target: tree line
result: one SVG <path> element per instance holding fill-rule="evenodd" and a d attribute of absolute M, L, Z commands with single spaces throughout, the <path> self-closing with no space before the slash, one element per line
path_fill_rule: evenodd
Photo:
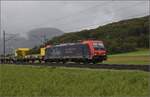
<path fill-rule="evenodd" d="M 139 48 L 149 48 L 149 22 L 150 16 L 146 16 L 144 17 L 136 18 L 132 19 L 124 20 L 117 22 L 112 23 L 102 26 L 100 26 L 94 29 L 78 31 L 79 32 L 74 32 L 66 33 L 60 36 L 54 37 L 46 43 L 47 45 L 49 44 L 53 45 L 63 43 L 73 42 L 77 42 L 80 40 L 85 40 L 89 39 L 102 40 L 104 43 L 106 48 L 110 54 L 115 53 L 121 53 L 125 52 L 134 51 Z M 32 51 L 36 50 L 38 48 L 33 48 Z M 42 46 L 43 45 L 39 46 L 42 47 Z"/>

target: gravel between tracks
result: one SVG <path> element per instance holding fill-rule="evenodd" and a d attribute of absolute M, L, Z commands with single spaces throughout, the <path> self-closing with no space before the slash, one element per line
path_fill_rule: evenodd
<path fill-rule="evenodd" d="M 82 64 L 70 63 L 66 64 L 58 63 L 25 63 L 19 64 L 19 63 L 15 65 L 27 65 L 42 66 L 47 66 L 62 67 L 75 67 L 84 68 L 88 68 L 103 69 L 108 69 L 123 70 L 140 70 L 150 72 L 150 65 L 137 65 L 123 64 Z"/>

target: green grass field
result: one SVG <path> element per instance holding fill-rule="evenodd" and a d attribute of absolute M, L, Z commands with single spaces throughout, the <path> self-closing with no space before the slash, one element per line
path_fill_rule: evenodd
<path fill-rule="evenodd" d="M 112 64 L 112 63 L 115 64 L 142 64 L 140 65 L 145 64 L 149 64 L 150 66 L 150 50 L 146 49 L 137 51 L 133 52 L 125 53 L 120 54 L 108 55 L 108 60 L 103 63 Z"/>
<path fill-rule="evenodd" d="M 11 65 L 0 65 L 1 66 L 0 77 L 1 84 L 0 89 L 0 95 L 1 97 L 6 96 L 14 96 L 21 97 L 28 96 L 26 97 L 37 96 L 89 96 L 111 96 L 118 97 L 116 96 L 123 97 L 129 97 L 133 96 L 140 97 L 146 97 L 150 96 L 149 91 L 150 86 L 149 81 L 148 82 L 150 76 L 148 72 L 140 71 L 117 70 L 107 70 L 91 69 L 69 68 L 60 68 L 43 66 L 41 67 L 35 66 Z"/>

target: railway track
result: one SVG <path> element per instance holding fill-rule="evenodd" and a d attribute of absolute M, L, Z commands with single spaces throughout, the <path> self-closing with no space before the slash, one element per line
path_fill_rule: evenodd
<path fill-rule="evenodd" d="M 70 63 L 66 64 L 56 63 L 27 63 L 19 64 L 19 63 L 15 65 L 26 65 L 41 66 L 46 66 L 61 67 L 72 67 L 87 68 L 102 69 L 107 69 L 122 70 L 138 70 L 150 72 L 150 65 L 136 65 L 122 64 L 84 64 Z"/>

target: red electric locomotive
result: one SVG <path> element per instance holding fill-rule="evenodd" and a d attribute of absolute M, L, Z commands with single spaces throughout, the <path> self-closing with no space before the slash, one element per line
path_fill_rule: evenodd
<path fill-rule="evenodd" d="M 89 58 L 93 63 L 98 62 L 102 62 L 102 61 L 107 59 L 107 52 L 102 41 L 94 40 L 89 40 L 81 42 L 84 44 L 87 44 L 89 48 L 90 54 L 90 58 Z"/>
<path fill-rule="evenodd" d="M 85 40 L 87 41 L 82 41 L 78 43 L 70 43 L 62 44 L 46 48 L 45 57 L 45 62 L 61 62 L 65 63 L 69 61 L 73 62 L 77 62 L 92 63 L 96 63 L 101 62 L 107 59 L 107 54 L 106 50 L 102 41 L 94 40 Z"/>
<path fill-rule="evenodd" d="M 43 49 L 41 47 L 41 51 L 40 56 L 35 57 L 32 55 L 28 55 L 23 57 L 7 59 L 6 61 L 10 63 L 12 62 L 15 63 L 30 63 L 30 62 L 34 63 L 38 61 L 41 62 L 64 62 L 62 63 L 70 62 L 74 62 L 81 63 L 79 62 L 86 63 L 96 63 L 101 62 L 107 59 L 107 54 L 106 50 L 102 41 L 94 40 L 84 40 L 86 41 L 81 41 L 77 43 L 69 43 L 61 44 L 53 46 L 47 46 L 47 47 Z M 1 59 L 0 61 L 2 62 L 5 60 Z M 29 56 L 31 57 L 28 57 Z"/>

